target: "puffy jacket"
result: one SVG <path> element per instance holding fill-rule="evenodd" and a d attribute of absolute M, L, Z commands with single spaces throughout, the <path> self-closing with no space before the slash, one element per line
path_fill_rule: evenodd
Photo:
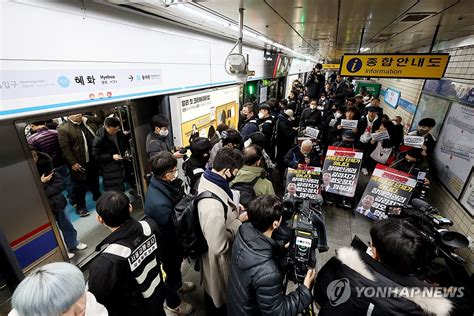
<path fill-rule="evenodd" d="M 204 158 L 200 157 L 194 157 L 193 155 L 182 164 L 182 168 L 188 181 L 189 186 L 192 194 L 194 192 L 195 186 L 199 179 L 206 169 L 206 165 L 209 161 L 208 157 Z"/>
<path fill-rule="evenodd" d="M 63 180 L 61 176 L 58 172 L 54 172 L 52 177 L 49 182 L 43 183 L 44 189 L 50 206 L 53 213 L 58 213 L 64 210 L 67 205 L 67 201 L 62 193 L 63 187 Z M 41 152 L 37 152 L 38 158 L 37 164 L 36 164 L 39 175 L 46 175 L 50 174 L 53 169 L 53 164 L 52 160 L 50 156 L 46 154 Z"/>
<path fill-rule="evenodd" d="M 430 285 L 410 276 L 400 276 L 390 271 L 383 265 L 366 254 L 350 248 L 339 248 L 336 257 L 331 258 L 318 273 L 314 289 L 315 301 L 321 306 L 318 316 L 369 315 L 377 316 L 394 315 L 427 315 L 448 316 L 453 307 L 452 302 L 446 298 L 434 296 L 428 297 L 410 290 L 414 288 L 430 288 Z M 370 293 L 371 291 L 361 291 L 364 287 L 377 290 L 385 288 L 400 288 L 400 295 L 390 295 L 383 297 L 367 296 L 363 293 Z"/>
<path fill-rule="evenodd" d="M 353 92 L 348 82 L 347 81 L 343 79 L 340 83 L 335 82 L 334 84 L 332 93 L 334 93 L 334 100 L 337 105 L 341 105 L 345 103 L 345 99 L 353 94 Z"/>
<path fill-rule="evenodd" d="M 259 131 L 259 129 L 258 122 L 256 117 L 252 117 L 246 121 L 245 122 L 240 131 L 240 133 L 242 138 L 242 142 L 244 142 L 254 133 Z"/>
<path fill-rule="evenodd" d="M 147 135 L 146 140 L 146 151 L 148 155 L 148 158 L 151 158 L 161 151 L 166 151 L 171 152 L 171 145 L 168 136 L 160 136 L 153 132 L 151 132 Z"/>
<path fill-rule="evenodd" d="M 310 99 L 317 99 L 324 88 L 325 81 L 325 77 L 320 72 L 319 74 L 311 73 L 305 85 L 307 88 L 307 93 Z"/>
<path fill-rule="evenodd" d="M 128 141 L 126 136 L 120 130 L 116 135 L 117 141 L 117 145 L 110 139 L 103 126 L 98 131 L 96 136 L 93 142 L 92 151 L 95 160 L 99 161 L 105 191 L 111 190 L 124 191 L 123 183 L 125 176 L 125 170 L 124 161 L 115 161 L 112 156 L 116 154 L 123 156 L 128 148 Z"/>
<path fill-rule="evenodd" d="M 305 161 L 305 157 L 301 151 L 301 148 L 298 144 L 288 151 L 284 158 L 284 164 L 289 167 L 297 170 L 298 164 L 306 164 Z M 308 157 L 310 161 L 308 165 L 312 167 L 320 167 L 321 165 L 320 156 L 318 151 L 313 146 L 313 148 Z"/>
<path fill-rule="evenodd" d="M 311 291 L 303 285 L 299 285 L 297 289 L 285 296 L 283 281 L 283 276 L 273 256 L 277 246 L 275 241 L 265 236 L 253 227 L 252 223 L 243 223 L 239 229 L 233 246 L 228 291 L 228 316 L 259 315 L 277 315 L 281 316 L 296 315 L 308 307 L 312 300 Z"/>
<path fill-rule="evenodd" d="M 288 115 L 283 113 L 279 115 L 277 123 L 277 156 L 279 161 L 283 159 L 284 155 L 288 152 L 288 150 L 294 146 L 295 138 L 298 132 L 293 129 L 292 123 L 289 119 Z"/>
<path fill-rule="evenodd" d="M 263 195 L 275 195 L 274 189 L 272 184 L 269 180 L 265 178 L 261 178 L 262 173 L 264 173 L 264 169 L 260 167 L 252 166 L 243 166 L 239 171 L 236 177 L 231 184 L 240 183 L 251 183 L 255 178 L 260 177 L 255 184 L 253 188 L 256 196 Z"/>

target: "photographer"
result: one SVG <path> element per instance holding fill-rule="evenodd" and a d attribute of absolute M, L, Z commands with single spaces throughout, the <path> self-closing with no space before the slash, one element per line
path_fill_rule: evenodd
<path fill-rule="evenodd" d="M 231 267 L 228 290 L 228 315 L 296 315 L 308 307 L 311 302 L 311 295 L 310 288 L 315 276 L 315 270 L 309 269 L 303 284 L 294 291 L 286 295 L 283 285 L 283 274 L 278 265 L 274 255 L 278 247 L 272 236 L 274 230 L 278 228 L 282 220 L 283 208 L 281 200 L 277 197 L 268 195 L 258 197 L 250 203 L 248 211 L 249 223 L 242 224 L 237 234 L 233 245 Z"/>
<path fill-rule="evenodd" d="M 314 69 L 310 74 L 309 78 L 305 85 L 307 88 L 307 94 L 310 100 L 311 99 L 315 99 L 317 100 L 319 98 L 320 94 L 324 89 L 325 80 L 324 76 L 321 72 L 322 66 L 322 64 L 318 63 Z"/>
<path fill-rule="evenodd" d="M 411 275 L 424 266 L 428 248 L 425 237 L 411 224 L 400 219 L 391 218 L 377 221 L 370 231 L 372 246 L 370 250 L 371 255 L 351 248 L 339 248 L 336 256 L 326 263 L 318 274 L 314 291 L 315 300 L 320 306 L 319 316 L 354 315 L 422 315 L 426 314 L 443 315 L 449 315 L 453 305 L 451 301 L 441 296 L 436 295 L 428 296 L 421 293 L 424 288 L 428 289 L 432 286 Z M 372 290 L 380 292 L 387 290 L 385 295 L 370 295 Z M 396 289 L 396 293 L 389 289 Z"/>

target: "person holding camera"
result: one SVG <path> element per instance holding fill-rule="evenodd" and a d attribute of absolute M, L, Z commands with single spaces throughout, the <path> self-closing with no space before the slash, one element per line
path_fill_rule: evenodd
<path fill-rule="evenodd" d="M 280 269 L 275 254 L 279 246 L 272 238 L 272 234 L 279 226 L 282 220 L 283 206 L 280 198 L 270 195 L 263 195 L 255 198 L 250 204 L 248 211 L 249 222 L 242 224 L 237 233 L 233 247 L 228 292 L 228 315 L 232 316 L 251 315 L 296 315 L 309 307 L 312 301 L 311 286 L 316 274 L 314 269 L 309 269 L 303 283 L 292 292 L 286 295 L 283 283 L 284 274 Z"/>
<path fill-rule="evenodd" d="M 311 99 L 315 99 L 317 100 L 319 98 L 320 94 L 324 89 L 325 82 L 325 78 L 323 74 L 321 73 L 322 65 L 322 64 L 318 63 L 311 73 L 305 85 L 307 89 L 307 94 L 310 100 Z"/>
<path fill-rule="evenodd" d="M 318 273 L 314 290 L 314 298 L 320 307 L 319 316 L 356 315 L 440 315 L 449 315 L 453 307 L 452 302 L 443 296 L 433 295 L 421 295 L 424 289 L 431 289 L 431 285 L 412 275 L 426 265 L 425 259 L 429 249 L 426 239 L 417 228 L 408 222 L 397 218 L 389 218 L 375 222 L 370 231 L 372 242 L 371 246 L 367 252 L 358 251 L 353 248 L 341 248 L 337 250 L 337 255 L 329 260 Z"/>
<path fill-rule="evenodd" d="M 97 134 L 92 144 L 92 153 L 95 160 L 99 162 L 100 169 L 103 179 L 104 190 L 107 191 L 112 190 L 124 192 L 125 167 L 124 162 L 125 159 L 130 159 L 129 154 L 129 146 L 128 137 L 121 131 L 119 118 L 113 117 L 107 117 L 104 122 L 104 125 L 97 132 Z"/>

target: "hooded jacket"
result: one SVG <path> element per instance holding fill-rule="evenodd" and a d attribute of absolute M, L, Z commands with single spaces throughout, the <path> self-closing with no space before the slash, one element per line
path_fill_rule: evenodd
<path fill-rule="evenodd" d="M 243 223 L 237 233 L 233 248 L 228 291 L 228 316 L 257 315 L 277 315 L 281 316 L 296 315 L 308 307 L 312 300 L 310 290 L 302 285 L 286 296 L 283 284 L 283 274 L 280 270 L 274 257 L 277 245 L 275 241 L 258 232 L 251 223 Z"/>
<path fill-rule="evenodd" d="M 231 184 L 240 183 L 251 183 L 254 179 L 258 177 L 260 178 L 255 184 L 253 188 L 256 196 L 263 195 L 275 195 L 274 189 L 272 184 L 269 180 L 265 178 L 261 178 L 262 173 L 264 173 L 264 169 L 260 167 L 254 166 L 248 166 L 244 165 L 239 171 L 236 177 Z"/>
<path fill-rule="evenodd" d="M 367 315 L 379 316 L 392 315 L 425 315 L 448 316 L 453 307 L 452 302 L 446 298 L 419 294 L 413 289 L 429 289 L 430 285 L 410 276 L 402 276 L 396 274 L 371 257 L 352 248 L 339 248 L 336 257 L 331 258 L 318 273 L 314 290 L 315 301 L 321 306 L 318 316 Z M 362 291 L 363 288 L 373 289 L 381 292 L 386 289 L 390 289 L 390 295 L 371 295 L 371 290 Z"/>

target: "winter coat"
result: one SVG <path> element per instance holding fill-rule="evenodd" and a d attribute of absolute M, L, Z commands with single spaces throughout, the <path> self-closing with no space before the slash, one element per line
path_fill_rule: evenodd
<path fill-rule="evenodd" d="M 430 288 L 429 284 L 422 282 L 414 277 L 397 275 L 387 269 L 384 265 L 373 259 L 369 255 L 357 251 L 352 248 L 339 248 L 336 257 L 331 258 L 318 273 L 314 290 L 315 300 L 321 307 L 318 315 L 322 316 L 355 315 L 365 315 L 370 314 L 374 316 L 384 315 L 420 315 L 433 314 L 439 316 L 448 315 L 453 306 L 452 302 L 445 298 L 424 296 L 409 289 L 415 287 L 420 288 L 425 287 Z M 363 287 L 377 290 L 385 287 L 400 288 L 400 295 L 388 295 L 384 297 L 369 297 L 363 294 L 370 291 L 364 291 L 361 296 L 357 294 Z M 339 280 L 339 284 L 334 284 L 335 280 Z"/>
<path fill-rule="evenodd" d="M 342 80 L 339 84 L 336 82 L 334 83 L 332 93 L 334 93 L 334 98 L 335 104 L 339 105 L 343 105 L 345 103 L 345 99 L 351 96 L 353 93 L 352 89 L 351 89 L 349 84 L 346 80 Z"/>
<path fill-rule="evenodd" d="M 265 148 L 268 152 L 271 147 L 273 143 L 273 138 L 275 123 L 271 117 L 269 117 L 259 121 L 259 130 L 265 135 L 267 142 Z"/>
<path fill-rule="evenodd" d="M 358 141 L 359 140 L 361 135 L 365 132 L 368 126 L 368 123 L 367 116 L 363 116 L 359 121 L 358 123 L 356 137 L 356 141 Z M 377 116 L 375 120 L 376 121 L 373 121 L 372 127 L 369 131 L 370 133 L 374 133 L 380 128 L 381 124 L 381 118 Z"/>
<path fill-rule="evenodd" d="M 209 160 L 208 165 L 209 168 L 212 168 L 213 162 L 216 155 L 220 148 L 221 149 L 223 147 L 223 143 L 221 139 L 218 143 L 213 146 L 210 152 Z"/>
<path fill-rule="evenodd" d="M 113 159 L 113 155 L 117 154 L 123 157 L 129 146 L 127 137 L 120 130 L 116 135 L 117 141 L 117 145 L 110 139 L 104 127 L 101 127 L 98 131 L 93 143 L 92 152 L 95 160 L 99 162 L 100 167 L 103 178 L 104 191 L 114 190 L 119 191 L 124 191 L 125 166 L 123 160 L 116 161 Z"/>
<path fill-rule="evenodd" d="M 323 130 L 322 140 L 325 145 L 330 145 L 337 140 L 338 136 L 339 136 L 341 132 L 342 131 L 337 129 L 337 126 L 340 125 L 342 118 L 336 118 L 334 114 L 335 113 L 330 112 L 327 116 L 323 125 L 322 132 Z M 331 127 L 331 122 L 333 119 L 335 120 L 333 125 Z"/>
<path fill-rule="evenodd" d="M 305 85 L 307 88 L 307 95 L 308 95 L 310 99 L 315 99 L 319 98 L 320 93 L 322 92 L 324 88 L 325 80 L 324 75 L 320 74 L 317 75 L 313 73 L 311 73 Z"/>
<path fill-rule="evenodd" d="M 274 189 L 272 184 L 269 180 L 265 178 L 261 178 L 262 174 L 266 172 L 263 168 L 254 166 L 248 166 L 244 165 L 239 171 L 236 177 L 232 182 L 232 184 L 239 183 L 250 183 L 258 177 L 259 177 L 253 188 L 256 196 L 263 195 L 275 195 Z"/>
<path fill-rule="evenodd" d="M 267 237 L 253 227 L 252 223 L 243 223 L 239 230 L 233 246 L 231 268 L 228 292 L 229 296 L 228 309 L 229 316 L 256 315 L 275 315 L 284 316 L 297 315 L 310 305 L 312 298 L 310 290 L 301 284 L 293 291 L 286 296 L 283 284 L 284 274 L 279 268 L 274 256 L 275 249 L 277 245 L 273 239 Z"/>
<path fill-rule="evenodd" d="M 302 128 L 306 128 L 307 126 L 312 127 L 317 127 L 315 128 L 321 129 L 322 122 L 322 118 L 321 111 L 317 109 L 316 109 L 307 108 L 302 111 L 300 118 L 299 125 Z"/>
<path fill-rule="evenodd" d="M 253 117 L 247 120 L 246 120 L 240 131 L 241 136 L 242 138 L 242 142 L 244 142 L 254 133 L 259 131 L 258 121 L 256 117 Z"/>
<path fill-rule="evenodd" d="M 74 124 L 69 120 L 58 127 L 58 137 L 60 148 L 67 163 L 70 167 L 76 163 L 79 163 L 82 167 L 86 167 L 86 146 L 84 142 L 84 137 L 80 125 Z M 83 120 L 82 124 L 95 136 L 99 124 L 102 124 L 103 119 L 99 117 L 83 116 Z M 74 179 L 83 180 L 84 182 L 87 178 L 87 174 L 79 171 L 75 171 L 71 169 L 71 174 Z M 88 149 L 89 159 L 92 155 L 92 145 L 87 148 Z"/>
<path fill-rule="evenodd" d="M 178 240 L 175 225 L 172 216 L 175 206 L 183 196 L 182 190 L 181 192 L 178 184 L 182 184 L 182 181 L 177 179 L 177 187 L 170 184 L 153 176 L 150 180 L 150 183 L 146 194 L 145 201 L 144 212 L 147 215 L 157 223 L 159 230 L 164 242 L 163 245 L 163 253 L 170 252 L 182 254 L 182 248 Z"/>
<path fill-rule="evenodd" d="M 182 164 L 182 168 L 188 181 L 188 184 L 192 193 L 194 193 L 194 189 L 197 182 L 206 169 L 206 165 L 209 159 L 207 158 L 199 158 L 192 156 Z"/>
<path fill-rule="evenodd" d="M 298 164 L 306 164 L 305 161 L 305 157 L 301 151 L 301 148 L 298 144 L 288 151 L 284 158 L 284 164 L 289 167 L 297 170 Z M 308 166 L 315 167 L 321 167 L 321 163 L 319 153 L 313 146 L 313 148 L 308 157 L 310 160 L 310 164 L 309 162 Z"/>
<path fill-rule="evenodd" d="M 161 136 L 153 132 L 149 132 L 146 138 L 146 151 L 149 159 L 156 155 L 158 153 L 162 151 L 172 152 L 171 151 L 171 145 L 168 136 Z"/>
<path fill-rule="evenodd" d="M 44 189 L 52 212 L 56 214 L 63 211 L 67 205 L 67 201 L 62 192 L 64 188 L 63 184 L 63 180 L 61 176 L 58 172 L 54 171 L 52 178 L 47 182 L 43 184 Z M 51 157 L 47 154 L 41 152 L 37 152 L 38 158 L 36 165 L 38 172 L 40 176 L 45 175 L 49 175 L 53 169 L 53 163 Z"/>
<path fill-rule="evenodd" d="M 290 121 L 288 115 L 283 113 L 279 115 L 277 123 L 277 142 L 276 140 L 277 148 L 277 156 L 279 161 L 281 161 L 286 153 L 294 146 L 295 142 L 295 138 L 297 135 L 297 131 L 293 130 L 292 121 Z"/>
<path fill-rule="evenodd" d="M 227 219 L 224 218 L 224 209 L 221 203 L 214 199 L 207 199 L 201 200 L 198 204 L 198 210 L 200 225 L 209 248 L 207 252 L 201 257 L 201 279 L 202 285 L 207 294 L 211 297 L 216 307 L 220 307 L 226 304 L 227 300 L 227 289 L 231 255 L 231 250 L 234 237 L 241 223 L 238 217 L 239 215 L 238 208 L 223 189 L 202 176 L 198 188 L 198 193 L 209 191 L 217 195 L 227 205 Z"/>

